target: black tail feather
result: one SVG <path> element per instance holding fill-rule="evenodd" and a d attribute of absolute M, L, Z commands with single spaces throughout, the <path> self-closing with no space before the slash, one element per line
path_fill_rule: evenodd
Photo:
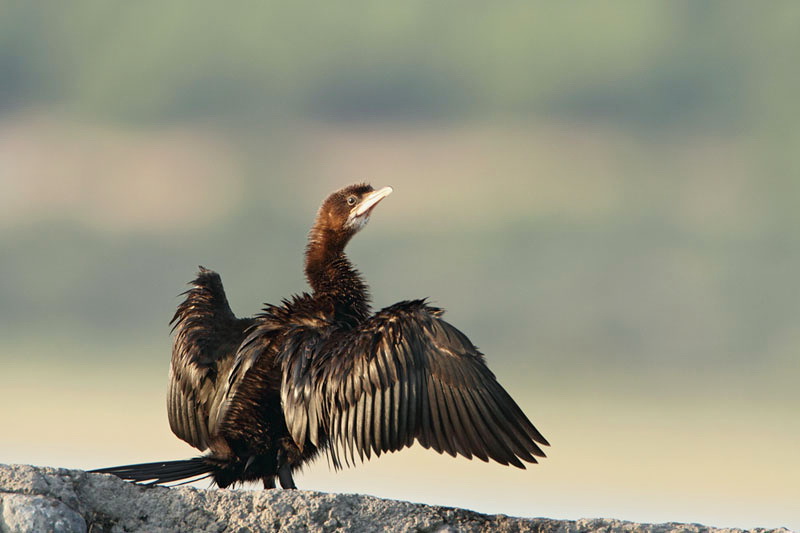
<path fill-rule="evenodd" d="M 88 471 L 92 473 L 103 473 L 112 474 L 125 480 L 154 485 L 169 483 L 184 480 L 188 483 L 209 477 L 217 468 L 214 464 L 209 462 L 203 457 L 198 457 L 187 460 L 183 460 L 125 465 L 99 469 Z"/>

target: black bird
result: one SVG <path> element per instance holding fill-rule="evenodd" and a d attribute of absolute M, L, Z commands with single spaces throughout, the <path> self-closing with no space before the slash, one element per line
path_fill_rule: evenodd
<path fill-rule="evenodd" d="M 367 285 L 343 252 L 350 239 L 365 226 L 375 206 L 393 191 L 388 187 L 377 190 L 363 183 L 335 191 L 323 202 L 309 235 L 305 256 L 305 273 L 312 291 L 264 308 L 255 318 L 236 318 L 229 307 L 219 275 L 202 267 L 172 320 L 174 338 L 167 404 L 170 427 L 177 436 L 207 454 L 189 460 L 131 465 L 95 470 L 138 482 L 165 483 L 209 477 L 221 488 L 237 482 L 261 480 L 265 488 L 274 488 L 276 476 L 283 488 L 295 488 L 292 473 L 325 450 L 335 469 L 417 443 L 437 451 L 519 467 L 545 456 L 539 445 L 549 445 L 485 365 L 484 357 L 465 335 L 441 318 L 443 311 L 420 300 L 402 301 L 371 315 Z"/>

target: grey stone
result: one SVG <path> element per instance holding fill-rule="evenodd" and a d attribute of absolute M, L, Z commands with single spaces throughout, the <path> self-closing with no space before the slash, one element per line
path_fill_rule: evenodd
<path fill-rule="evenodd" d="M 0 465 L 0 493 L 3 503 L 0 519 L 0 532 L 13 531 L 88 531 L 92 533 L 161 533 L 190 531 L 224 533 L 289 532 L 375 532 L 476 533 L 480 532 L 537 533 L 635 532 L 650 533 L 743 533 L 738 529 L 718 529 L 696 524 L 639 524 L 610 519 L 555 520 L 543 518 L 514 518 L 501 515 L 485 515 L 467 510 L 408 503 L 355 494 L 333 494 L 275 489 L 266 491 L 204 490 L 187 487 L 170 488 L 137 486 L 108 475 L 91 474 L 81 471 L 19 465 Z M 752 529 L 752 533 L 791 533 L 786 529 Z"/>
<path fill-rule="evenodd" d="M 11 533 L 85 533 L 88 529 L 82 516 L 60 501 L 44 497 L 0 492 L 0 531 Z"/>

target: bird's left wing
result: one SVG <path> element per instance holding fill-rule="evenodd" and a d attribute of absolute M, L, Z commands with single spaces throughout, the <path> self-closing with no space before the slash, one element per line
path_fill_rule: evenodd
<path fill-rule="evenodd" d="M 356 329 L 332 337 L 325 343 L 303 343 L 302 335 L 282 353 L 283 374 L 282 401 L 288 427 L 296 443 L 302 447 L 307 438 L 316 446 L 322 435 L 328 436 L 331 461 L 336 468 L 383 452 L 399 450 L 417 441 L 423 446 L 437 451 L 495 461 L 524 468 L 522 461 L 536 463 L 535 457 L 545 457 L 540 446 L 548 443 L 495 378 L 484 362 L 483 356 L 462 332 L 440 318 L 442 311 L 426 305 L 422 300 L 398 303 L 379 312 Z"/>
<path fill-rule="evenodd" d="M 185 293 L 186 298 L 179 306 L 171 322 L 174 333 L 174 337 L 167 402 L 168 417 L 171 429 L 178 437 L 201 450 L 208 449 L 212 435 L 217 431 L 226 390 L 224 379 L 232 365 L 237 348 L 254 320 L 236 318 L 229 306 L 220 277 L 216 272 L 201 267 L 197 277 L 191 284 L 192 288 Z"/>

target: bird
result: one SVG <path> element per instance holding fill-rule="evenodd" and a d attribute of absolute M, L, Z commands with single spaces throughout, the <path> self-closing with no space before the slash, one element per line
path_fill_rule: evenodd
<path fill-rule="evenodd" d="M 400 301 L 372 314 L 368 285 L 344 252 L 352 237 L 366 226 L 376 206 L 394 191 L 390 186 L 377 189 L 363 182 L 337 190 L 324 199 L 308 235 L 303 271 L 311 290 L 281 301 L 279 305 L 266 304 L 259 315 L 238 319 L 231 310 L 219 274 L 202 266 L 172 318 L 173 343 L 167 399 L 168 420 L 173 434 L 204 453 L 191 459 L 119 466 L 94 470 L 144 484 L 181 484 L 208 478 L 219 488 L 260 480 L 265 488 L 296 489 L 292 474 L 324 452 L 335 471 L 416 444 L 437 452 L 522 468 L 545 456 L 546 440 L 489 370 L 484 356 L 465 334 L 442 318 L 444 311 L 422 299 Z"/>

